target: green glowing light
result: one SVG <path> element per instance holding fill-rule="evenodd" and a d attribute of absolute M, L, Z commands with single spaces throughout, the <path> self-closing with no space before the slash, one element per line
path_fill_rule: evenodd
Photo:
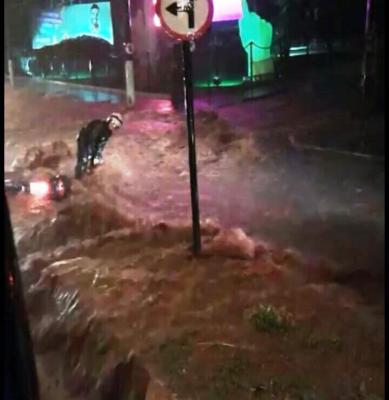
<path fill-rule="evenodd" d="M 271 56 L 271 48 L 273 36 L 273 28 L 271 24 L 265 20 L 261 18 L 255 13 L 249 11 L 247 0 L 242 0 L 242 9 L 243 13 L 242 17 L 239 21 L 239 31 L 242 45 L 247 54 L 248 63 L 248 76 L 253 76 L 272 73 L 274 72 L 273 62 Z M 253 71 L 251 71 L 251 66 L 253 67 Z"/>
<path fill-rule="evenodd" d="M 234 87 L 242 85 L 242 80 L 234 80 L 228 79 L 230 80 L 225 80 L 221 79 L 220 84 L 217 85 L 215 84 L 211 81 L 210 82 L 206 81 L 199 81 L 195 82 L 195 86 L 199 88 L 218 87 Z"/>
<path fill-rule="evenodd" d="M 315 55 L 327 53 L 325 48 L 316 48 L 310 49 L 309 50 L 307 46 L 291 46 L 289 50 L 289 57 L 293 57 L 306 56 L 307 54 L 311 55 Z"/>
<path fill-rule="evenodd" d="M 73 73 L 69 73 L 65 75 L 53 73 L 49 73 L 46 77 L 47 79 L 56 80 L 60 80 L 58 81 L 65 80 L 75 81 L 80 80 L 88 80 L 92 78 L 90 73 L 89 72 L 85 72 L 79 71 L 80 72 Z M 95 78 L 105 78 L 106 76 L 105 74 L 101 74 L 97 73 L 96 75 L 95 73 Z"/>
<path fill-rule="evenodd" d="M 79 72 L 74 74 L 69 74 L 69 79 L 72 80 L 82 80 L 91 78 L 91 77 L 90 73 L 83 72 Z"/>

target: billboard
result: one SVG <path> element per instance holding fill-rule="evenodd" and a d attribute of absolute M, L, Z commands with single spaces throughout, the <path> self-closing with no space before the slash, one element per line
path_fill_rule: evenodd
<path fill-rule="evenodd" d="M 213 18 L 213 22 L 232 21 L 239 20 L 242 16 L 242 0 L 213 0 L 214 12 Z M 155 26 L 160 27 L 161 25 L 159 18 L 155 13 L 153 20 Z M 154 7 L 156 3 L 156 0 L 153 0 Z"/>
<path fill-rule="evenodd" d="M 230 21 L 239 20 L 242 16 L 242 0 L 214 0 L 213 3 L 214 7 L 214 11 L 213 22 Z"/>
<path fill-rule="evenodd" d="M 111 14 L 110 2 L 101 2 L 97 3 L 93 3 L 64 6 L 60 8 L 40 13 L 36 22 L 36 27 L 33 35 L 32 46 L 33 49 L 39 49 L 43 47 L 56 45 L 65 40 L 78 38 L 84 36 L 99 38 L 104 40 L 113 45 L 114 41 Z"/>

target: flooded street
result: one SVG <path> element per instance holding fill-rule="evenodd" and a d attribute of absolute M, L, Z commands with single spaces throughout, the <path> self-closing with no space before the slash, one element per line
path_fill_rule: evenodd
<path fill-rule="evenodd" d="M 71 196 L 60 204 L 26 196 L 8 197 L 19 256 L 36 351 L 44 360 L 56 360 L 61 371 L 59 381 L 75 396 L 82 399 L 113 398 L 118 363 L 130 374 L 137 374 L 127 389 L 129 393 L 147 393 L 147 400 L 188 399 L 280 399 L 381 399 L 384 394 L 384 290 L 384 175 L 382 162 L 299 150 L 289 140 L 291 132 L 300 140 L 314 124 L 315 114 L 309 114 L 303 122 L 298 112 L 289 116 L 291 123 L 286 129 L 270 121 L 267 128 L 230 120 L 236 111 L 199 111 L 196 118 L 200 201 L 204 252 L 200 258 L 191 257 L 190 199 L 185 125 L 182 116 L 172 112 L 166 99 L 150 100 L 132 111 L 103 102 L 84 103 L 73 98 L 36 94 L 30 89 L 6 90 L 5 121 L 5 170 L 29 178 L 57 172 L 73 176 L 76 133 L 86 120 L 106 117 L 113 109 L 125 113 L 124 127 L 107 145 L 104 164 L 81 182 L 74 181 Z M 255 105 L 260 108 L 278 105 L 282 117 L 284 98 L 274 97 Z M 20 108 L 26 111 L 20 119 Z"/>

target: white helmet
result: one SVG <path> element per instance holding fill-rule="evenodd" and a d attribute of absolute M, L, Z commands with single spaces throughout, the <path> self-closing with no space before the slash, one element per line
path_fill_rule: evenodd
<path fill-rule="evenodd" d="M 114 121 L 117 122 L 119 128 L 120 127 L 123 125 L 123 116 L 119 113 L 113 112 L 108 116 L 107 121 L 108 122 Z"/>

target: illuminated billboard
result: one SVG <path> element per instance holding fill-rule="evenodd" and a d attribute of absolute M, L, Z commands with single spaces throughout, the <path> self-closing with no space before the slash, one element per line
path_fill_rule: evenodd
<path fill-rule="evenodd" d="M 113 32 L 111 16 L 110 2 L 101 2 L 95 3 L 81 4 L 66 6 L 53 10 L 43 12 L 39 15 L 33 37 L 32 45 L 33 49 L 39 49 L 43 47 L 56 45 L 65 40 L 78 38 L 84 36 L 99 38 L 113 44 Z"/>
<path fill-rule="evenodd" d="M 214 0 L 213 3 L 214 7 L 214 11 L 213 22 L 229 21 L 238 20 L 242 17 L 242 0 Z"/>
<path fill-rule="evenodd" d="M 213 22 L 232 21 L 239 20 L 242 16 L 242 0 L 213 0 L 214 12 L 213 18 Z M 154 15 L 154 25 L 160 28 L 161 24 L 158 15 Z M 153 4 L 156 5 L 156 0 L 153 0 Z"/>

